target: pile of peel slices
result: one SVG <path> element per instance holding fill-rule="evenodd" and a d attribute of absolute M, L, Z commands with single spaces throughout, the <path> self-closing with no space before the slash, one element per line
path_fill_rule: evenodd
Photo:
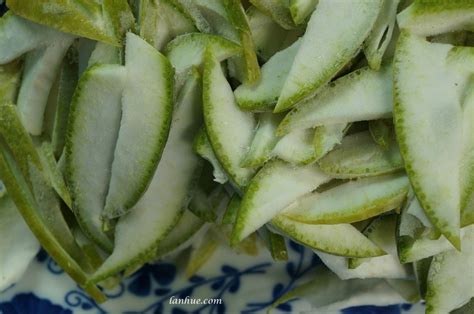
<path fill-rule="evenodd" d="M 5 186 L 0 188 L 0 290 L 17 281 L 40 246 L 97 302 L 106 301 L 101 288 L 110 288 L 143 265 L 192 247 L 186 274 L 193 275 L 219 245 L 229 245 L 242 254 L 256 255 L 259 248 L 268 250 L 276 261 L 287 259 L 285 237 L 311 248 L 325 264 L 316 276 L 279 299 L 276 303 L 303 296 L 320 312 L 360 303 L 381 304 L 426 301 L 426 313 L 474 313 L 474 270 L 474 0 L 134 0 L 8 0 L 0 22 L 0 178 Z"/>

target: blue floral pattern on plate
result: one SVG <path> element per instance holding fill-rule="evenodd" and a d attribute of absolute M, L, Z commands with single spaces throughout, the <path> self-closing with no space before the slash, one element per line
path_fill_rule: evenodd
<path fill-rule="evenodd" d="M 262 249 L 259 257 L 250 257 L 233 253 L 227 248 L 221 248 L 197 275 L 187 278 L 182 272 L 183 259 L 177 258 L 147 265 L 125 280 L 112 291 L 106 291 L 109 301 L 104 304 L 97 304 L 74 283 L 68 277 L 44 251 L 40 251 L 24 278 L 16 285 L 0 294 L 0 314 L 101 313 L 124 313 L 128 314 L 169 313 L 173 314 L 200 313 L 220 314 L 225 313 L 265 313 L 270 305 L 278 298 L 300 283 L 301 279 L 321 263 L 315 254 L 297 244 L 289 242 L 290 258 L 286 263 L 273 263 L 267 252 Z M 420 313 L 422 308 L 405 304 L 380 307 L 368 305 L 341 310 L 341 314 L 391 314 Z M 222 299 L 222 304 L 183 305 L 170 303 L 170 298 L 205 298 Z M 276 307 L 274 313 L 298 313 L 301 308 L 301 300 L 295 299 Z"/>

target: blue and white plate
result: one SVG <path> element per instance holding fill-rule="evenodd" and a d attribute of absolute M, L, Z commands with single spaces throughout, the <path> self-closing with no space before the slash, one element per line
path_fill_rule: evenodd
<path fill-rule="evenodd" d="M 190 278 L 186 277 L 183 271 L 186 254 L 151 265 L 147 265 L 122 283 L 114 291 L 106 291 L 109 299 L 105 304 L 97 304 L 82 291 L 43 250 L 39 253 L 20 282 L 0 294 L 0 314 L 7 314 L 106 313 L 169 313 L 173 314 L 188 313 L 266 313 L 269 307 L 277 298 L 305 280 L 314 270 L 315 266 L 321 263 L 315 254 L 294 243 L 289 243 L 289 262 L 274 263 L 266 250 L 261 249 L 259 256 L 238 255 L 226 247 L 220 247 L 213 256 L 196 275 Z M 398 304 L 382 307 L 368 305 L 344 309 L 339 312 L 345 314 L 391 314 L 424 313 L 421 305 Z M 307 312 L 310 304 L 302 300 L 292 300 L 279 306 L 272 313 L 288 312 L 293 313 Z M 217 300 L 216 304 L 175 304 L 179 302 L 200 302 Z"/>

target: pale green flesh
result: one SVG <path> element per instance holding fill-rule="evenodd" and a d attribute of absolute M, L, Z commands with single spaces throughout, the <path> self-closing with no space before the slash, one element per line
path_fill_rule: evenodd
<path fill-rule="evenodd" d="M 37 253 L 39 249 L 38 242 L 31 232 L 9 196 L 0 197 L 0 228 L 1 232 L 0 243 L 0 251 L 4 253 L 0 261 L 0 291 L 2 291 L 18 280 L 27 268 L 30 261 Z"/>
<path fill-rule="evenodd" d="M 198 233 L 205 229 L 206 223 L 200 219 L 187 209 L 170 232 L 159 244 L 156 250 L 156 257 L 161 258 L 180 251 L 190 246 Z"/>
<path fill-rule="evenodd" d="M 33 51 L 27 54 L 25 60 L 25 68 L 22 78 L 22 82 L 19 91 L 17 103 L 21 119 L 23 124 L 29 133 L 33 135 L 41 135 L 43 128 L 43 119 L 47 103 L 49 93 L 59 71 L 63 59 L 69 47 L 74 40 L 71 36 L 68 40 L 64 40 L 50 45 L 46 48 Z"/>
<path fill-rule="evenodd" d="M 318 2 L 318 0 L 290 0 L 289 3 L 289 7 L 294 23 L 298 25 L 304 23 L 309 16 L 311 16 L 311 15 L 317 6 Z"/>
<path fill-rule="evenodd" d="M 400 0 L 383 0 L 382 7 L 372 30 L 370 34 L 364 43 L 363 51 L 368 61 L 370 67 L 375 70 L 379 70 L 381 65 L 384 54 L 391 40 L 393 32 L 395 26 L 397 9 Z"/>
<path fill-rule="evenodd" d="M 407 172 L 416 194 L 431 221 L 456 247 L 460 247 L 459 230 L 460 225 L 461 173 L 462 154 L 464 143 L 462 139 L 463 129 L 462 96 L 471 73 L 462 68 L 470 66 L 469 58 L 465 60 L 465 67 L 456 62 L 449 64 L 447 58 L 455 49 L 462 50 L 446 44 L 430 44 L 422 38 L 402 32 L 399 39 L 394 64 L 394 92 L 395 98 L 394 119 L 398 141 Z"/>
<path fill-rule="evenodd" d="M 361 132 L 349 135 L 342 139 L 341 144 L 318 161 L 319 165 L 324 172 L 336 178 L 346 179 L 370 176 L 375 176 L 394 172 L 403 169 L 403 165 L 398 146 L 395 139 L 391 139 L 389 146 L 386 150 L 374 142 L 369 132 Z"/>
<path fill-rule="evenodd" d="M 301 40 L 298 40 L 289 47 L 273 55 L 263 66 L 261 70 L 261 79 L 255 84 L 250 85 L 246 84 L 241 85 L 234 91 L 237 102 L 241 108 L 245 110 L 258 111 L 271 110 L 277 101 L 283 86 L 293 63 L 296 54 L 301 44 Z"/>
<path fill-rule="evenodd" d="M 296 129 L 304 129 L 324 125 L 389 118 L 392 116 L 392 72 L 390 66 L 386 66 L 380 71 L 372 71 L 368 67 L 357 70 L 335 81 L 326 87 L 318 94 L 314 97 L 304 101 L 300 104 L 287 115 L 280 125 L 277 132 L 280 134 L 285 134 Z"/>
<path fill-rule="evenodd" d="M 123 89 L 122 100 L 121 121 L 113 159 L 109 188 L 102 216 L 110 219 L 121 216 L 134 206 L 145 191 L 151 180 L 158 164 L 167 139 L 170 126 L 173 102 L 173 72 L 170 64 L 165 57 L 138 36 L 128 32 L 126 51 L 126 81 Z"/>
<path fill-rule="evenodd" d="M 320 193 L 316 192 L 298 199 L 282 211 L 282 214 L 288 218 L 305 223 L 320 224 L 352 223 L 370 218 L 399 207 L 404 200 L 408 191 L 409 184 L 408 179 L 405 174 L 398 174 L 396 175 L 381 176 L 370 178 L 366 178 L 348 182 Z"/>
<path fill-rule="evenodd" d="M 340 144 L 346 132 L 351 124 L 344 123 L 335 124 L 326 126 L 320 126 L 315 128 L 313 142 L 315 153 L 314 159 L 319 160 L 332 150 L 338 144 Z"/>
<path fill-rule="evenodd" d="M 0 18 L 0 64 L 5 64 L 14 60 L 26 53 L 37 48 L 42 48 L 54 43 L 58 44 L 63 41 L 69 41 L 71 36 L 29 21 L 18 16 L 12 13 L 8 13 Z"/>
<path fill-rule="evenodd" d="M 210 162 L 213 168 L 214 181 L 222 184 L 227 183 L 228 179 L 227 175 L 218 160 L 216 156 L 210 143 L 209 138 L 204 128 L 201 128 L 198 133 L 194 141 L 194 151 L 200 156 L 204 159 Z"/>
<path fill-rule="evenodd" d="M 121 217 L 115 228 L 115 246 L 112 254 L 97 271 L 94 275 L 92 281 L 97 282 L 130 266 L 147 262 L 155 257 L 157 248 L 159 244 L 178 222 L 189 202 L 189 194 L 195 180 L 195 173 L 200 166 L 200 157 L 193 153 L 193 139 L 202 122 L 194 118 L 200 114 L 201 106 L 201 98 L 199 78 L 192 75 L 184 88 L 174 111 L 169 136 L 164 151 L 153 178 L 145 194 L 127 215 Z M 178 168 L 181 175 L 175 176 Z"/>
<path fill-rule="evenodd" d="M 295 61 L 291 69 L 275 108 L 276 112 L 284 111 L 292 107 L 298 102 L 314 93 L 321 87 L 328 83 L 357 53 L 361 44 L 369 34 L 381 8 L 381 0 L 353 2 L 326 0 L 320 0 L 317 8 L 312 14 L 300 48 L 296 54 Z"/>
<path fill-rule="evenodd" d="M 88 67 L 92 66 L 96 64 L 121 64 L 121 49 L 117 47 L 101 42 L 97 42 L 93 51 L 92 52 L 88 61 Z"/>
<path fill-rule="evenodd" d="M 421 1 L 417 0 L 398 15 L 397 19 L 401 29 L 407 29 L 414 34 L 425 36 L 434 35 L 462 30 L 474 31 L 474 3 L 469 0 L 432 1 Z"/>
<path fill-rule="evenodd" d="M 256 52 L 261 59 L 267 61 L 276 53 L 286 48 L 296 41 L 304 32 L 304 27 L 299 27 L 292 30 L 286 30 L 278 25 L 272 18 L 266 15 L 256 8 L 252 6 L 247 9 L 246 14 L 249 21 L 249 25 L 252 33 L 252 37 L 255 44 Z"/>
<path fill-rule="evenodd" d="M 22 66 L 22 62 L 18 61 L 14 61 L 4 65 L 0 65 L 0 103 L 16 103 L 17 92 L 21 82 Z"/>
<path fill-rule="evenodd" d="M 73 209 L 84 232 L 106 250 L 112 250 L 112 242 L 102 231 L 101 213 L 104 206 L 111 173 L 111 169 L 117 137 L 120 125 L 122 92 L 126 81 L 126 71 L 124 67 L 119 65 L 96 65 L 90 69 L 82 76 L 72 102 L 66 145 L 66 176 L 73 201 Z"/>
<path fill-rule="evenodd" d="M 261 11 L 272 18 L 278 25 L 285 29 L 290 29 L 295 28 L 295 24 L 292 18 L 290 11 L 288 7 L 285 3 L 285 1 L 275 0 L 250 0 L 250 4 L 251 3 Z"/>
<path fill-rule="evenodd" d="M 435 256 L 432 261 L 429 271 L 427 281 L 426 306 L 426 313 L 447 313 L 467 303 L 470 299 L 474 297 L 474 273 L 472 269 L 465 271 L 466 267 L 474 265 L 474 248 L 473 244 L 474 238 L 474 226 L 469 226 L 462 239 L 462 252 L 453 249 Z"/>
<path fill-rule="evenodd" d="M 142 0 L 140 6 L 140 22 L 141 20 L 140 36 L 147 40 L 152 46 L 159 50 L 163 49 L 170 40 L 177 36 L 182 34 L 196 31 L 196 28 L 192 20 L 182 12 L 179 11 L 177 7 L 173 5 L 172 1 L 168 0 L 157 1 L 149 0 Z"/>
<path fill-rule="evenodd" d="M 371 257 L 384 255 L 385 252 L 359 232 L 356 228 L 349 224 L 321 225 L 314 225 L 297 222 L 280 215 L 276 215 L 271 221 L 271 226 L 277 229 L 281 233 L 300 243 L 304 244 L 312 249 L 340 256 L 353 257 Z"/>
<path fill-rule="evenodd" d="M 387 252 L 387 255 L 378 257 L 368 258 L 349 259 L 348 262 L 349 269 L 346 267 L 339 269 L 337 273 L 342 279 L 355 278 L 366 278 L 370 277 L 375 278 L 409 278 L 409 273 L 407 267 L 401 265 L 397 255 L 396 234 L 397 215 L 382 215 L 372 220 L 368 226 L 363 230 L 363 234 L 370 240 Z"/>
<path fill-rule="evenodd" d="M 234 228 L 232 238 L 232 243 L 237 243 L 269 221 L 294 200 L 315 189 L 320 185 L 330 180 L 330 178 L 322 173 L 316 166 L 295 167 L 280 160 L 276 160 L 268 163 L 257 173 L 250 183 L 244 195 L 237 219 Z"/>
<path fill-rule="evenodd" d="M 193 66 L 200 66 L 203 61 L 205 51 L 207 47 L 212 50 L 217 60 L 222 61 L 240 52 L 241 47 L 233 42 L 219 36 L 209 34 L 197 33 L 189 33 L 177 37 L 168 44 L 165 49 L 165 54 L 175 69 L 176 73 L 178 74 Z"/>
<path fill-rule="evenodd" d="M 274 307 L 281 303 L 297 298 L 301 298 L 310 302 L 312 307 L 308 313 L 338 313 L 344 308 L 355 307 L 369 304 L 376 306 L 385 306 L 395 304 L 404 303 L 403 299 L 384 279 L 356 279 L 342 280 L 335 274 L 325 267 L 321 266 L 316 269 L 316 277 L 308 282 L 293 289 L 278 299 L 273 305 Z"/>
<path fill-rule="evenodd" d="M 289 133 L 280 139 L 273 150 L 272 154 L 281 159 L 292 164 L 298 165 L 302 165 L 309 164 L 315 161 L 317 156 L 313 143 L 315 130 L 310 128 L 305 130 L 296 130 Z"/>
<path fill-rule="evenodd" d="M 220 163 L 232 181 L 240 188 L 245 187 L 254 173 L 254 170 L 242 167 L 241 163 L 251 144 L 256 123 L 255 119 L 251 113 L 244 112 L 238 108 L 232 90 L 223 73 L 220 64 L 215 58 L 211 51 L 207 50 L 204 63 L 203 86 L 203 103 L 204 119 L 207 133 L 213 149 Z"/>
<path fill-rule="evenodd" d="M 278 138 L 275 133 L 277 127 L 281 120 L 281 116 L 270 113 L 262 113 L 260 116 L 258 126 L 251 144 L 250 148 L 243 161 L 241 166 L 248 167 L 258 167 L 263 166 L 265 162 L 272 158 L 272 152 L 279 139 Z"/>
<path fill-rule="evenodd" d="M 19 15 L 37 23 L 49 26 L 55 29 L 100 41 L 103 41 L 114 45 L 118 45 L 120 41 L 119 34 L 117 34 L 113 24 L 120 24 L 117 20 L 123 18 L 121 12 L 113 16 L 114 20 L 111 20 L 112 16 L 108 16 L 111 4 L 109 0 L 103 0 L 109 3 L 109 8 L 95 2 L 90 1 L 78 3 L 77 1 L 51 0 L 38 0 L 33 2 L 28 0 L 8 0 L 7 4 L 10 10 Z M 57 18 L 59 14 L 62 18 Z"/>

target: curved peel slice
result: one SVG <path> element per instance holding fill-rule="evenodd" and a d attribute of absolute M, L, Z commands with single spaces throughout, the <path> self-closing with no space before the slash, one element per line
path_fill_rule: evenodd
<path fill-rule="evenodd" d="M 210 34 L 198 33 L 189 33 L 178 36 L 168 43 L 165 48 L 164 53 L 168 58 L 178 75 L 187 69 L 193 66 L 200 66 L 203 61 L 206 48 L 211 50 L 218 61 L 222 61 L 232 56 L 237 54 L 241 51 L 241 47 L 237 44 L 220 36 Z"/>
<path fill-rule="evenodd" d="M 251 32 L 246 15 L 240 0 L 222 0 L 223 6 L 225 10 L 227 19 L 237 32 L 243 50 L 241 61 L 243 63 L 244 77 L 244 81 L 247 83 L 252 84 L 256 82 L 260 79 L 261 73 L 260 68 L 255 50 L 255 45 L 252 38 Z"/>
<path fill-rule="evenodd" d="M 301 41 L 300 39 L 287 48 L 274 54 L 262 67 L 260 80 L 255 84 L 242 84 L 234 91 L 237 102 L 241 109 L 253 111 L 262 111 L 272 109 L 277 101 L 286 79 L 293 63 L 296 53 L 301 45 Z"/>
<path fill-rule="evenodd" d="M 50 91 L 58 73 L 63 59 L 69 47 L 73 41 L 73 36 L 68 39 L 53 43 L 46 48 L 33 51 L 27 54 L 25 62 L 25 67 L 19 92 L 17 101 L 20 117 L 24 126 L 30 134 L 38 136 L 41 135 L 43 128 L 43 120 Z"/>
<path fill-rule="evenodd" d="M 10 197 L 8 195 L 0 199 L 0 228 L 1 232 L 0 243 L 0 250 L 2 253 L 2 257 L 0 265 L 0 291 L 2 291 L 17 281 L 25 271 L 29 263 L 37 253 L 39 249 L 38 242 L 29 229 Z"/>
<path fill-rule="evenodd" d="M 430 224 L 418 200 L 414 197 L 410 202 L 407 207 L 402 210 L 397 227 L 397 246 L 399 258 L 402 263 L 408 263 L 424 259 L 452 249 L 451 243 Z M 464 233 L 466 228 L 461 228 L 461 237 Z"/>
<path fill-rule="evenodd" d="M 349 269 L 347 266 L 348 262 L 347 258 L 321 252 L 316 252 L 317 254 L 324 264 L 340 278 L 344 280 L 358 278 L 362 279 L 373 278 L 384 278 L 397 279 L 408 278 L 409 273 L 405 267 L 400 264 L 396 256 L 387 255 L 365 258 L 367 261 L 354 269 Z"/>
<path fill-rule="evenodd" d="M 103 217 L 111 219 L 122 215 L 135 205 L 146 190 L 152 178 L 162 154 L 168 136 L 173 108 L 173 71 L 167 59 L 142 39 L 131 33 L 127 33 L 126 62 L 125 68 L 127 77 L 122 96 L 122 112 L 121 123 L 113 159 L 109 188 L 104 209 L 102 213 Z"/>
<path fill-rule="evenodd" d="M 316 152 L 313 143 L 315 130 L 310 128 L 305 130 L 296 130 L 289 133 L 280 139 L 273 150 L 273 154 L 277 157 L 292 164 L 301 165 L 310 164 L 316 160 Z"/>
<path fill-rule="evenodd" d="M 247 151 L 251 144 L 256 123 L 252 114 L 247 112 L 242 112 L 237 105 L 231 88 L 225 77 L 220 64 L 213 54 L 211 50 L 206 50 L 204 63 L 203 86 L 203 106 L 204 118 L 206 129 L 210 142 L 217 157 L 220 163 L 234 184 L 241 188 L 245 187 L 254 173 L 254 170 L 242 167 L 241 163 L 244 158 Z"/>
<path fill-rule="evenodd" d="M 159 244 L 156 250 L 156 258 L 162 258 L 178 252 L 190 246 L 198 235 L 199 234 L 207 229 L 207 224 L 202 220 L 196 216 L 190 211 L 186 210 L 173 228 Z"/>
<path fill-rule="evenodd" d="M 304 26 L 301 26 L 295 29 L 287 30 L 278 25 L 272 18 L 263 13 L 254 6 L 250 6 L 246 11 L 247 18 L 248 18 L 253 40 L 255 44 L 255 48 L 260 60 L 267 61 L 276 53 L 286 48 L 296 41 L 304 32 Z"/>
<path fill-rule="evenodd" d="M 39 153 L 42 163 L 43 167 L 45 171 L 48 176 L 52 186 L 58 195 L 64 202 L 69 208 L 72 208 L 72 202 L 70 194 L 58 165 L 54 157 L 54 153 L 51 143 L 44 142 L 41 146 Z"/>
<path fill-rule="evenodd" d="M 428 274 L 427 281 L 426 306 L 426 313 L 430 314 L 437 313 L 447 313 L 467 303 L 470 299 L 474 297 L 474 273 L 471 266 L 474 265 L 474 226 L 470 226 L 462 238 L 462 251 L 450 250 L 435 256 L 432 261 Z"/>
<path fill-rule="evenodd" d="M 64 40 L 68 41 L 72 36 L 32 22 L 16 15 L 11 12 L 7 12 L 4 16 L 0 18 L 0 64 L 4 64 L 12 61 L 18 58 L 25 53 L 38 48 L 43 48 L 53 43 L 57 43 L 58 44 Z"/>
<path fill-rule="evenodd" d="M 333 150 L 336 145 L 340 144 L 345 134 L 349 128 L 351 124 L 342 123 L 324 126 L 320 126 L 315 128 L 313 142 L 315 153 L 314 159 L 318 160 L 325 156 L 328 153 Z"/>
<path fill-rule="evenodd" d="M 296 129 L 302 129 L 324 125 L 340 123 L 347 123 L 359 121 L 374 120 L 382 118 L 391 118 L 392 114 L 392 71 L 390 66 L 386 66 L 380 71 L 374 71 L 366 67 L 355 71 L 335 81 L 323 89 L 319 94 L 314 97 L 304 101 L 298 105 L 287 115 L 278 128 L 277 133 L 282 135 Z"/>
<path fill-rule="evenodd" d="M 73 209 L 79 223 L 85 234 L 106 250 L 111 251 L 113 246 L 111 241 L 102 230 L 101 215 L 107 193 L 111 172 L 111 166 L 120 125 L 122 92 L 126 82 L 126 71 L 124 67 L 119 65 L 96 65 L 85 72 L 80 80 L 71 105 L 69 124 L 65 148 L 66 156 L 66 177 L 73 201 Z"/>
<path fill-rule="evenodd" d="M 397 9 L 400 0 L 383 0 L 382 7 L 372 30 L 370 34 L 364 43 L 363 51 L 371 68 L 375 70 L 379 70 L 381 65 L 384 54 L 390 43 L 395 26 Z"/>
<path fill-rule="evenodd" d="M 198 132 L 193 145 L 193 150 L 200 156 L 204 159 L 211 163 L 213 170 L 214 181 L 221 184 L 227 183 L 228 179 L 227 175 L 218 160 L 209 141 L 208 135 L 203 127 Z"/>
<path fill-rule="evenodd" d="M 463 227 L 474 223 L 474 145 L 474 78 L 471 77 L 469 85 L 464 93 L 463 108 L 463 124 L 464 148 L 462 160 L 462 166 L 461 173 L 463 174 L 461 186 L 462 187 L 461 202 L 461 226 Z"/>
<path fill-rule="evenodd" d="M 237 243 L 269 221 L 283 209 L 296 199 L 310 192 L 315 189 L 320 185 L 330 180 L 330 178 L 324 174 L 315 166 L 296 167 L 279 160 L 275 160 L 266 164 L 255 176 L 251 181 L 243 197 L 231 239 L 232 243 Z"/>
<path fill-rule="evenodd" d="M 195 118 L 201 115 L 201 86 L 199 77 L 191 75 L 181 92 L 174 113 L 168 140 L 157 168 L 148 190 L 128 214 L 121 217 L 115 228 L 115 244 L 113 252 L 93 276 L 91 282 L 98 282 L 128 267 L 146 263 L 155 257 L 160 244 L 176 225 L 189 203 L 191 190 L 196 180 L 196 176 L 201 164 L 199 156 L 193 153 L 192 147 L 194 135 L 198 130 L 202 122 Z M 176 174 L 178 168 L 181 173 L 178 177 Z"/>
<path fill-rule="evenodd" d="M 133 22 L 133 17 L 130 8 L 125 0 L 105 0 L 100 3 L 93 1 L 75 1 L 53 0 L 39 0 L 35 1 L 23 0 L 8 0 L 7 4 L 10 10 L 17 14 L 34 22 L 48 26 L 61 31 L 104 42 L 114 45 L 119 45 L 124 29 L 128 30 Z M 57 18 L 59 14 L 61 18 Z"/>
<path fill-rule="evenodd" d="M 173 0 L 162 0 L 158 1 L 150 0 L 142 0 L 140 4 L 140 36 L 145 39 L 154 47 L 159 50 L 162 50 L 168 42 L 178 35 L 197 31 L 192 18 L 180 9 Z"/>
<path fill-rule="evenodd" d="M 330 270 L 320 265 L 314 272 L 317 276 L 306 283 L 294 288 L 276 300 L 272 306 L 275 307 L 279 304 L 298 298 L 304 299 L 311 303 L 312 308 L 307 313 L 339 313 L 342 309 L 346 309 L 352 307 L 366 311 L 367 307 L 364 305 L 378 306 L 383 307 L 406 302 L 384 279 L 356 279 L 342 280 Z"/>
<path fill-rule="evenodd" d="M 284 234 L 290 237 L 294 240 L 316 250 L 340 256 L 353 257 L 372 257 L 386 254 L 384 251 L 368 239 L 354 227 L 349 224 L 323 225 L 315 225 L 300 223 L 284 217 L 283 215 L 277 215 L 271 221 L 271 226 L 276 228 L 279 232 Z"/>
<path fill-rule="evenodd" d="M 371 178 L 366 178 L 348 182 L 320 193 L 316 192 L 303 197 L 299 199 L 283 210 L 281 214 L 291 219 L 305 223 L 314 224 L 327 224 L 352 223 L 370 218 L 399 207 L 404 200 L 407 194 L 409 186 L 408 178 L 403 174 L 396 175 L 379 176 Z"/>
<path fill-rule="evenodd" d="M 346 179 L 370 176 L 375 176 L 394 172 L 403 168 L 403 164 L 398 145 L 393 137 L 387 150 L 374 142 L 369 132 L 361 132 L 349 135 L 343 138 L 340 145 L 318 161 L 322 171 L 336 178 Z"/>
<path fill-rule="evenodd" d="M 370 258 L 350 258 L 348 261 L 348 266 L 341 270 L 349 275 L 353 274 L 358 277 L 363 276 L 363 277 L 367 276 L 383 278 L 404 278 L 408 277 L 407 268 L 401 265 L 401 263 L 398 257 L 397 246 L 396 230 L 398 222 L 398 214 L 381 215 L 371 220 L 367 227 L 361 232 L 370 240 L 386 251 L 388 255 Z M 346 271 L 348 267 L 350 271 Z"/>
<path fill-rule="evenodd" d="M 272 18 L 278 25 L 285 29 L 291 29 L 296 27 L 291 15 L 290 11 L 288 7 L 284 1 L 276 0 L 250 0 L 251 5 L 252 4 L 261 11 Z"/>
<path fill-rule="evenodd" d="M 311 15 L 316 8 L 319 1 L 317 0 L 290 0 L 289 3 L 289 9 L 294 23 L 298 25 L 304 23 L 309 16 L 311 16 Z"/>
<path fill-rule="evenodd" d="M 391 142 L 392 142 L 394 133 L 393 121 L 390 119 L 381 119 L 369 121 L 369 131 L 371 135 L 373 140 L 384 149 L 388 149 Z"/>
<path fill-rule="evenodd" d="M 96 286 L 85 286 L 88 277 L 79 263 L 70 253 L 75 249 L 68 245 L 76 245 L 71 240 L 69 229 L 57 207 L 51 207 L 49 203 L 52 191 L 54 201 L 54 193 L 41 177 L 41 165 L 31 138 L 21 124 L 16 111 L 16 107 L 9 105 L 1 105 L 0 110 L 0 176 L 8 190 L 10 196 L 27 224 L 42 246 L 57 263 L 63 269 L 98 302 L 103 302 L 105 297 Z"/>
<path fill-rule="evenodd" d="M 277 127 L 281 120 L 281 117 L 272 113 L 261 113 L 258 126 L 251 144 L 250 148 L 243 161 L 241 166 L 248 167 L 258 167 L 263 166 L 265 162 L 272 158 L 272 152 L 279 139 L 275 133 Z"/>
<path fill-rule="evenodd" d="M 460 0 L 440 1 L 430 0 L 426 1 L 420 0 L 416 0 L 397 16 L 398 22 L 401 29 L 406 29 L 415 34 L 423 36 L 428 36 L 452 32 L 460 30 L 474 31 L 474 3 L 469 0 Z"/>
<path fill-rule="evenodd" d="M 473 67 L 468 57 L 463 63 L 448 64 L 448 57 L 452 52 L 470 48 L 455 48 L 448 44 L 431 44 L 422 38 L 405 31 L 401 33 L 397 46 L 394 64 L 394 120 L 398 140 L 409 178 L 424 210 L 436 228 L 444 234 L 456 248 L 460 247 L 459 229 L 460 225 L 460 202 L 461 198 L 460 175 L 464 142 L 463 141 L 463 126 L 462 95 L 471 74 L 467 69 Z"/>
<path fill-rule="evenodd" d="M 55 103 L 56 111 L 54 117 L 54 123 L 51 138 L 51 142 L 55 157 L 59 159 L 64 150 L 65 140 L 67 129 L 71 102 L 78 83 L 79 77 L 78 51 L 76 47 L 72 46 L 67 53 L 62 63 L 62 66 L 57 79 L 58 82 L 57 93 L 52 95 L 53 90 L 50 92 L 49 99 Z"/>
<path fill-rule="evenodd" d="M 382 0 L 348 2 L 344 1 L 320 0 L 317 9 L 313 12 L 301 45 L 275 108 L 275 112 L 281 112 L 293 107 L 296 103 L 313 94 L 330 81 L 358 52 L 362 43 L 368 36 L 375 22 L 381 8 Z"/>
<path fill-rule="evenodd" d="M 0 103 L 16 103 L 17 92 L 19 87 L 21 83 L 22 67 L 22 63 L 18 60 L 4 65 L 0 65 Z"/>

